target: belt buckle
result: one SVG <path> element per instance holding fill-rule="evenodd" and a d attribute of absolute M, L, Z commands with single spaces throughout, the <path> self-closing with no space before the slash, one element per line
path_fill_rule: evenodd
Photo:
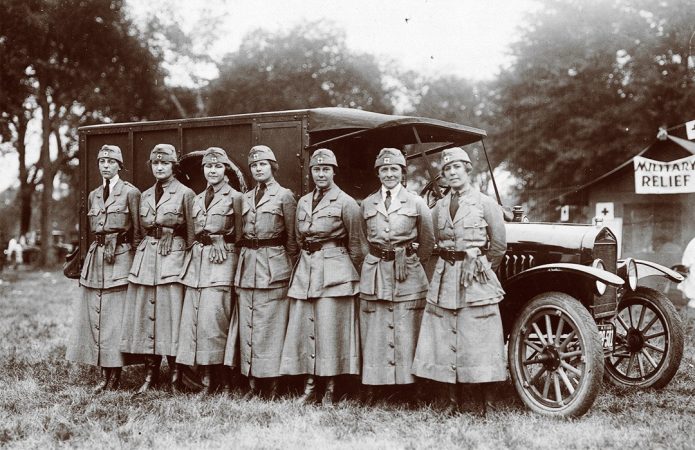
<path fill-rule="evenodd" d="M 250 240 L 251 248 L 254 249 L 258 249 L 259 247 L 259 239 L 257 238 L 253 238 Z"/>
<path fill-rule="evenodd" d="M 98 246 L 104 246 L 105 244 L 105 235 L 101 234 L 96 234 L 95 237 L 95 242 L 96 242 Z"/>
<path fill-rule="evenodd" d="M 380 258 L 384 260 L 388 260 L 389 258 L 389 250 L 385 249 L 381 248 L 383 249 L 380 249 Z"/>
<path fill-rule="evenodd" d="M 161 239 L 162 235 L 162 228 L 160 225 L 156 225 L 154 230 L 155 238 L 156 239 Z"/>

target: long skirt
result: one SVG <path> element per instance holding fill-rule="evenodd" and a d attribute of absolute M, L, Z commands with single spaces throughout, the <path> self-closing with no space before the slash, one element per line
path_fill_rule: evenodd
<path fill-rule="evenodd" d="M 502 323 L 498 304 L 449 310 L 428 303 L 422 322 L 413 368 L 413 373 L 418 376 L 446 383 L 478 383 L 502 381 L 506 380 L 507 374 Z"/>
<path fill-rule="evenodd" d="M 234 307 L 232 295 L 233 288 L 229 286 L 199 288 L 186 287 L 184 303 L 179 334 L 179 340 L 176 363 L 190 365 L 207 365 L 222 364 L 224 360 L 225 349 L 232 311 Z"/>
<path fill-rule="evenodd" d="M 345 374 L 359 374 L 361 363 L 359 341 L 358 302 L 356 296 L 331 298 L 329 297 L 305 300 L 290 299 L 289 321 L 282 354 L 281 373 L 287 375 L 309 374 L 320 376 L 333 376 Z"/>
<path fill-rule="evenodd" d="M 386 385 L 415 383 L 415 379 L 411 373 L 414 354 L 423 311 L 426 299 L 419 299 L 405 302 L 375 301 L 360 300 L 360 328 L 362 352 L 362 383 L 369 385 Z"/>
<path fill-rule="evenodd" d="M 121 334 L 120 350 L 125 353 L 175 356 L 177 351 L 184 294 L 184 286 L 178 283 L 174 283 L 152 286 L 148 286 L 130 283 L 128 288 L 127 301 L 123 317 L 123 324 Z"/>
<path fill-rule="evenodd" d="M 287 298 L 288 286 L 271 289 L 259 289 L 237 288 L 238 293 L 239 329 L 239 352 L 241 375 L 262 378 L 279 376 L 282 351 L 287 327 L 289 312 L 289 302 Z M 233 359 L 234 349 L 226 348 Z"/>
<path fill-rule="evenodd" d="M 117 287 L 106 289 L 97 289 L 82 287 L 82 295 L 77 298 L 73 306 L 73 325 L 66 353 L 66 359 L 75 362 L 110 368 L 124 366 L 123 356 L 119 348 L 121 326 L 126 298 L 127 284 Z"/>

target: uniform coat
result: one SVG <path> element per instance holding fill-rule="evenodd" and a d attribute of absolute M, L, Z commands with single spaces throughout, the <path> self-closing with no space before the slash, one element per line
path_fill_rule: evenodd
<path fill-rule="evenodd" d="M 297 210 L 297 240 L 300 247 L 306 242 L 338 241 L 343 243 L 326 242 L 326 247 L 314 252 L 301 250 L 298 262 L 292 278 L 288 294 L 290 298 L 290 316 L 282 357 L 281 373 L 290 375 L 305 374 L 328 376 L 359 373 L 361 363 L 360 356 L 357 294 L 359 289 L 359 276 L 356 268 L 360 267 L 367 249 L 358 204 L 334 184 L 312 211 L 313 192 L 299 199 Z"/>
<path fill-rule="evenodd" d="M 411 369 L 428 283 L 423 264 L 430 257 L 434 242 L 431 213 L 424 201 L 418 196 L 401 187 L 387 212 L 380 190 L 372 194 L 363 201 L 361 208 L 364 230 L 369 243 L 388 248 L 401 247 L 413 243 L 418 244 L 417 253 L 406 257 L 406 280 L 397 281 L 394 273 L 395 261 L 387 261 L 371 254 L 367 254 L 362 267 L 360 285 L 361 304 L 360 309 L 360 327 L 362 354 L 362 383 L 371 385 L 392 384 L 406 384 L 414 382 Z"/>
<path fill-rule="evenodd" d="M 92 242 L 86 255 L 80 279 L 83 294 L 75 301 L 73 327 L 66 354 L 67 360 L 104 367 L 122 367 L 123 359 L 119 347 L 120 332 L 128 281 L 128 275 L 132 261 L 131 244 L 137 246 L 141 238 L 138 213 L 140 201 L 140 191 L 131 184 L 119 179 L 113 184 L 108 200 L 104 201 L 103 194 L 103 185 L 89 193 L 88 201 L 88 216 L 90 228 L 94 233 L 106 233 L 106 240 L 115 240 L 118 233 L 126 233 L 131 239 L 114 247 L 114 261 L 110 264 L 104 261 L 104 246 L 98 246 L 96 240 Z"/>
<path fill-rule="evenodd" d="M 223 363 L 226 344 L 235 303 L 233 299 L 233 277 L 237 263 L 237 254 L 233 243 L 227 243 L 227 259 L 220 263 L 211 262 L 209 258 L 211 246 L 195 242 L 187 253 L 182 270 L 182 282 L 185 286 L 185 296 L 179 335 L 177 362 L 182 364 L 193 365 L 197 364 L 208 365 Z M 192 212 L 196 235 L 204 232 L 213 235 L 234 235 L 235 215 L 233 204 L 240 205 L 241 194 L 223 181 L 213 188 L 215 193 L 208 207 L 205 207 L 205 190 L 196 196 L 193 205 Z M 233 326 L 231 330 L 236 338 L 237 326 Z"/>
<path fill-rule="evenodd" d="M 413 369 L 414 375 L 449 383 L 476 383 L 506 380 L 506 367 L 502 323 L 497 303 L 502 300 L 504 292 L 494 272 L 506 251 L 506 235 L 501 208 L 490 198 L 469 187 L 459 198 L 459 206 L 455 218 L 451 218 L 449 212 L 451 193 L 444 197 L 433 209 L 435 232 L 440 248 L 458 251 L 479 248 L 482 254 L 477 257 L 480 270 L 486 274 L 477 274 L 471 285 L 465 286 L 461 282 L 461 271 L 465 261 L 456 261 L 452 264 L 440 258 L 437 262 L 427 298 L 428 303 L 421 327 Z"/>
<path fill-rule="evenodd" d="M 285 245 L 257 248 L 241 247 L 234 285 L 238 292 L 239 330 L 239 341 L 228 339 L 224 364 L 232 366 L 236 357 L 240 357 L 241 374 L 260 378 L 279 376 L 282 350 L 287 326 L 289 306 L 287 299 L 287 291 L 293 261 L 297 253 L 297 244 L 295 236 L 295 224 L 296 202 L 291 191 L 273 180 L 266 184 L 266 191 L 256 206 L 254 197 L 258 187 L 243 194 L 242 210 L 243 218 L 243 239 L 267 239 L 283 237 Z"/>
<path fill-rule="evenodd" d="M 158 203 L 155 204 L 155 185 L 142 194 L 140 209 L 140 222 L 143 229 L 156 225 L 183 230 L 184 238 L 177 235 L 173 237 L 170 254 L 163 256 L 158 253 L 159 240 L 151 236 L 145 236 L 137 248 L 130 272 L 127 302 L 124 313 L 120 349 L 127 353 L 175 356 L 177 351 L 179 330 L 184 294 L 184 286 L 179 282 L 187 247 L 194 242 L 194 227 L 192 215 L 192 205 L 195 193 L 173 177 L 163 186 L 164 192 Z"/>

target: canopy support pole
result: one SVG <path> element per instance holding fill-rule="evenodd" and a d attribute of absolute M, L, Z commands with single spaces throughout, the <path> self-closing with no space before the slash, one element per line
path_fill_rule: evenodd
<path fill-rule="evenodd" d="M 491 177 L 497 200 L 499 205 L 502 205 L 501 198 L 498 189 L 497 184 L 496 184 L 493 172 L 488 156 L 487 152 L 485 147 L 484 140 L 481 139 L 481 142 L 487 163 Z"/>
<path fill-rule="evenodd" d="M 418 132 L 414 125 L 412 128 L 416 140 L 420 149 L 420 153 L 424 159 L 427 169 L 429 175 L 433 184 L 433 187 L 438 198 L 442 198 L 443 197 L 438 183 L 436 174 L 435 174 L 428 157 L 425 151 L 423 146 Z"/>

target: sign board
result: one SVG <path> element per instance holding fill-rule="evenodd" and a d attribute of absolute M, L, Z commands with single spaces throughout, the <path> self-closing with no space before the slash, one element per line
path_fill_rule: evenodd
<path fill-rule="evenodd" d="M 695 120 L 691 120 L 693 121 L 686 122 L 685 126 L 687 134 L 687 140 L 691 140 L 695 139 Z"/>
<path fill-rule="evenodd" d="M 563 205 L 560 210 L 560 221 L 563 222 L 568 222 L 569 220 L 569 205 Z"/>
<path fill-rule="evenodd" d="M 595 217 L 603 219 L 604 223 L 614 218 L 614 202 L 597 202 L 596 204 Z"/>
<path fill-rule="evenodd" d="M 695 155 L 677 160 L 666 162 L 653 160 L 638 156 L 634 157 L 635 192 L 638 194 L 660 194 L 691 193 L 695 192 Z"/>

